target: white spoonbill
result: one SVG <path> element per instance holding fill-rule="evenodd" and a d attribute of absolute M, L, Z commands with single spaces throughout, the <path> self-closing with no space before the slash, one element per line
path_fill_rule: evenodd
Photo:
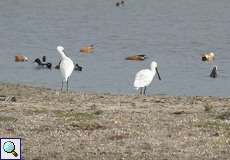
<path fill-rule="evenodd" d="M 154 61 L 152 61 L 151 65 L 151 69 L 145 69 L 141 70 L 138 72 L 136 74 L 134 82 L 134 87 L 138 90 L 140 87 L 140 93 L 141 95 L 146 94 L 146 90 L 147 86 L 149 86 L 151 83 L 156 73 L 157 73 L 159 80 L 161 80 L 161 78 L 157 68 L 157 63 Z M 144 87 L 144 91 L 142 91 L 143 89 Z"/>
<path fill-rule="evenodd" d="M 73 71 L 74 67 L 73 61 L 68 57 L 66 56 L 64 51 L 64 47 L 60 46 L 58 46 L 57 49 L 58 52 L 60 53 L 61 57 L 60 69 L 62 77 L 63 77 L 61 91 L 63 88 L 63 82 L 65 81 L 67 84 L 67 90 L 68 92 L 68 87 L 69 83 L 68 85 L 69 78 Z"/>

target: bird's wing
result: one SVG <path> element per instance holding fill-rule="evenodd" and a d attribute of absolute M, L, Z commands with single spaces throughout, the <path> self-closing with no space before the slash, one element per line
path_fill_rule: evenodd
<path fill-rule="evenodd" d="M 152 71 L 149 70 L 149 69 L 146 69 L 142 70 L 138 72 L 137 73 L 135 77 L 134 83 L 134 87 L 136 87 L 136 88 L 148 86 L 151 82 L 153 78 L 153 74 Z"/>
<path fill-rule="evenodd" d="M 145 57 L 147 55 L 142 54 L 140 54 L 138 55 L 137 56 Z"/>
<path fill-rule="evenodd" d="M 62 60 L 61 61 L 60 66 L 60 70 L 63 77 L 66 82 L 68 78 L 70 75 L 71 75 L 74 68 L 74 65 L 71 59 L 67 58 Z"/>

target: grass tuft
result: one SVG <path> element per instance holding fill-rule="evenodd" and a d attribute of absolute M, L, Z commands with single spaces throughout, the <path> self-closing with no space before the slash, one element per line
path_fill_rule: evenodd
<path fill-rule="evenodd" d="M 217 119 L 224 120 L 230 120 L 230 112 L 228 111 L 221 113 L 217 116 L 216 117 Z"/>
<path fill-rule="evenodd" d="M 77 121 L 84 120 L 82 121 L 89 120 L 95 119 L 95 114 L 93 113 L 79 112 L 67 111 L 58 110 L 54 111 L 55 116 L 62 119 L 68 119 L 70 121 Z"/>
<path fill-rule="evenodd" d="M 0 116 L 0 122 L 16 122 L 17 120 L 18 119 L 13 117 L 7 116 Z"/>

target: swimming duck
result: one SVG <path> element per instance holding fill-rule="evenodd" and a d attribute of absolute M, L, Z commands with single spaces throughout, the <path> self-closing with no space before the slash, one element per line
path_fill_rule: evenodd
<path fill-rule="evenodd" d="M 202 61 L 212 62 L 215 58 L 215 54 L 212 52 L 208 52 L 202 55 Z"/>
<path fill-rule="evenodd" d="M 117 7 L 124 6 L 124 2 L 125 3 L 123 0 L 119 2 L 116 2 L 116 5 Z"/>
<path fill-rule="evenodd" d="M 23 55 L 16 55 L 15 58 L 15 62 L 23 62 L 28 61 L 28 57 L 27 57 Z"/>
<path fill-rule="evenodd" d="M 217 71 L 217 66 L 215 65 L 212 70 L 210 76 L 212 78 L 217 78 L 217 74 L 218 76 Z"/>
<path fill-rule="evenodd" d="M 80 52 L 85 53 L 92 53 L 94 50 L 94 46 L 92 43 L 91 45 L 80 48 Z"/>
<path fill-rule="evenodd" d="M 39 67 L 45 67 L 49 69 L 53 68 L 52 67 L 52 64 L 48 62 L 49 63 L 42 63 L 40 59 L 38 58 L 37 57 L 34 61 L 34 64 L 36 62 L 37 63 Z"/>
<path fill-rule="evenodd" d="M 147 58 L 146 55 L 141 54 L 139 55 L 134 55 L 126 57 L 126 58 L 124 59 L 129 60 L 142 61 Z"/>

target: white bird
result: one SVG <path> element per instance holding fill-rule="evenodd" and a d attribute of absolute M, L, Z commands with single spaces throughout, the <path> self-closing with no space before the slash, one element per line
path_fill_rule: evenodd
<path fill-rule="evenodd" d="M 148 87 L 151 83 L 156 73 L 157 73 L 159 80 L 161 80 L 161 78 L 157 68 L 157 63 L 154 61 L 152 61 L 151 65 L 151 69 L 145 69 L 141 70 L 138 72 L 137 72 L 135 77 L 134 84 L 133 84 L 136 89 L 138 90 L 140 87 L 140 94 L 142 95 L 144 94 L 145 96 L 147 85 Z M 144 91 L 141 90 L 144 88 Z"/>
<path fill-rule="evenodd" d="M 74 68 L 74 64 L 72 60 L 68 57 L 66 55 L 64 51 L 64 47 L 60 46 L 58 46 L 57 49 L 58 52 L 60 53 L 61 57 L 60 69 L 62 77 L 63 77 L 61 91 L 63 88 L 63 82 L 66 82 L 67 84 L 67 92 L 68 90 L 69 83 L 68 85 L 69 78 L 72 73 Z"/>

